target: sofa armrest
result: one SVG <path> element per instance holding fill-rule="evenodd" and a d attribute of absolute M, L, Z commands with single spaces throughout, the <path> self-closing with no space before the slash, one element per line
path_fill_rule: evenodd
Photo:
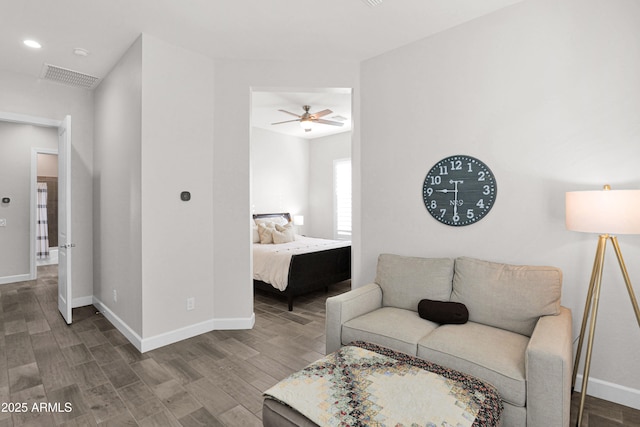
<path fill-rule="evenodd" d="M 336 351 L 341 347 L 341 338 L 342 324 L 352 319 L 374 310 L 378 308 L 382 307 L 382 291 L 378 284 L 371 283 L 336 296 L 326 299 L 326 354 Z"/>
<path fill-rule="evenodd" d="M 559 315 L 544 316 L 539 319 L 532 335 L 526 351 L 527 405 L 527 427 L 555 426 L 562 427 L 569 427 L 571 397 L 572 357 L 572 324 L 571 311 L 565 307 L 561 307 Z"/>

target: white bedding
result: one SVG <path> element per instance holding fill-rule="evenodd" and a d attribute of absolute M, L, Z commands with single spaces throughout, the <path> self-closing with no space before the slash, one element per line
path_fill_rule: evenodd
<path fill-rule="evenodd" d="M 296 235 L 296 240 L 288 243 L 278 244 L 265 244 L 253 243 L 253 278 L 270 284 L 281 291 L 285 290 L 288 284 L 288 273 L 292 255 L 314 252 L 330 249 L 349 246 L 351 245 L 351 241 L 340 241 L 314 238 Z"/>

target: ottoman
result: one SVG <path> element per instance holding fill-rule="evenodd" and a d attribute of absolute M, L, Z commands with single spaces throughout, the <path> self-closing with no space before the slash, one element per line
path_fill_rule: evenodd
<path fill-rule="evenodd" d="M 354 342 L 289 376 L 264 393 L 263 414 L 263 425 L 267 427 L 298 426 L 422 426 L 489 427 L 499 426 L 502 409 L 501 399 L 493 386 L 476 378 L 403 353 L 365 342 Z"/>

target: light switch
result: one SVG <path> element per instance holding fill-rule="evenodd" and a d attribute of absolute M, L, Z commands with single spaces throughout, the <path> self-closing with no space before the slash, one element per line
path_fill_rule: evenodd
<path fill-rule="evenodd" d="M 6 227 L 6 219 L 2 218 L 0 218 L 0 227 Z"/>

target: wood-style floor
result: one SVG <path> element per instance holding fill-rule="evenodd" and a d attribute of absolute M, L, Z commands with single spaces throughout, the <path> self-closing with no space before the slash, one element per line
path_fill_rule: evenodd
<path fill-rule="evenodd" d="M 261 426 L 262 392 L 286 376 L 324 355 L 324 304 L 327 294 L 321 292 L 296 300 L 293 312 L 288 312 L 285 300 L 264 294 L 257 294 L 255 300 L 256 326 L 250 331 L 222 331 L 210 332 L 142 355 L 103 317 L 91 306 L 73 310 L 74 323 L 67 327 L 57 310 L 57 266 L 39 266 L 39 280 L 0 286 L 0 426 L 198 426 Z M 589 397 L 583 426 L 640 426 L 640 411 Z M 349 290 L 349 282 L 332 287 L 329 296 Z"/>

